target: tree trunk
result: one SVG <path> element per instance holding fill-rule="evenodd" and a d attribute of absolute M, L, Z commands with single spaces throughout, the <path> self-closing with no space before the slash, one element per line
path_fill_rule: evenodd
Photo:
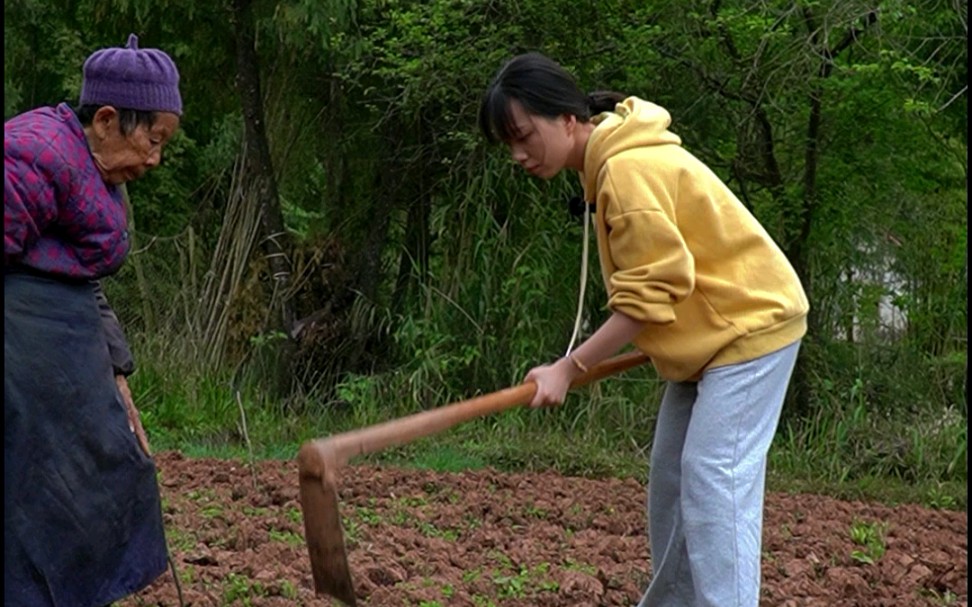
<path fill-rule="evenodd" d="M 796 219 L 798 223 L 795 237 L 788 242 L 786 252 L 799 276 L 804 280 L 809 295 L 813 296 L 809 284 L 809 244 L 814 213 L 818 205 L 817 175 L 818 171 L 820 131 L 823 111 L 823 87 L 819 84 L 811 88 L 809 99 L 809 109 L 803 181 L 803 195 Z M 832 74 L 835 58 L 860 38 L 866 29 L 877 22 L 877 14 L 874 10 L 862 18 L 863 28 L 851 28 L 837 44 L 830 48 L 820 45 L 817 25 L 810 8 L 805 8 L 803 14 L 812 45 L 823 59 L 817 75 L 819 81 L 826 80 Z M 798 359 L 794 375 L 793 398 L 797 416 L 801 418 L 809 417 L 811 407 L 806 355 Z M 822 331 L 820 315 L 813 305 L 811 300 L 811 308 L 808 317 L 808 335 L 803 346 L 812 346 L 806 342 L 815 339 Z"/>
<path fill-rule="evenodd" d="M 253 193 L 259 207 L 261 230 L 261 247 L 265 254 L 271 276 L 271 293 L 269 307 L 269 317 L 272 329 L 283 333 L 286 337 L 278 341 L 280 350 L 276 352 L 278 388 L 285 390 L 290 386 L 290 365 L 295 349 L 295 343 L 290 335 L 295 319 L 293 304 L 288 295 L 291 277 L 288 239 L 284 224 L 266 131 L 258 60 L 255 44 L 255 27 L 250 0 L 232 0 L 232 18 L 236 34 L 237 84 L 244 120 L 246 182 L 244 191 Z"/>

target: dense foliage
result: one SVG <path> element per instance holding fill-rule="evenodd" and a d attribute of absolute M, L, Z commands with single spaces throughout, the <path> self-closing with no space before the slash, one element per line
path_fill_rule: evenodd
<path fill-rule="evenodd" d="M 108 289 L 142 361 L 142 402 L 161 427 L 187 422 L 193 414 L 164 415 L 151 374 L 259 379 L 283 359 L 294 382 L 287 386 L 289 412 L 319 414 L 343 404 L 408 394 L 415 408 L 515 383 L 528 367 L 559 355 L 573 329 L 583 230 L 566 212 L 566 200 L 580 188 L 571 176 L 540 184 L 517 171 L 502 149 L 487 148 L 475 130 L 479 94 L 503 59 L 523 50 L 538 49 L 565 63 L 588 89 L 614 89 L 646 97 L 668 108 L 685 145 L 724 178 L 769 229 L 799 270 L 814 310 L 785 422 L 789 435 L 831 444 L 830 452 L 849 462 L 877 454 L 915 473 L 916 448 L 942 448 L 953 478 L 965 475 L 965 445 L 952 449 L 936 432 L 965 425 L 966 406 L 967 300 L 967 23 L 965 2 L 877 0 L 671 2 L 604 0 L 344 0 L 332 3 L 303 0 L 9 0 L 4 6 L 4 115 L 77 97 L 82 59 L 97 47 L 121 44 L 130 31 L 173 54 L 181 68 L 186 117 L 161 169 L 130 186 L 137 249 Z M 574 401 L 562 424 L 614 425 L 613 440 L 650 440 L 642 402 L 654 393 L 650 384 L 619 388 L 620 413 L 603 413 Z M 256 67 L 271 166 L 258 165 L 276 180 L 271 205 L 248 185 L 255 152 L 237 84 Z M 591 264 L 585 327 L 594 328 L 605 313 L 596 262 Z M 240 40 L 253 42 L 258 65 L 240 62 Z M 271 240 L 287 255 L 284 277 L 265 244 Z M 271 308 L 289 306 L 297 323 L 285 327 Z M 903 419 L 914 435 L 898 439 L 885 432 Z M 267 214 L 283 217 L 284 233 L 268 231 Z"/>

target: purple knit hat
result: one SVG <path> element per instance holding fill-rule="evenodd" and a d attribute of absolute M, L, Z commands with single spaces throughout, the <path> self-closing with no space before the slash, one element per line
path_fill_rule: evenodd
<path fill-rule="evenodd" d="M 171 112 L 182 116 L 182 102 L 178 87 L 179 73 L 172 59 L 164 52 L 158 49 L 138 49 L 138 36 L 130 34 L 126 48 L 109 48 L 98 50 L 88 57 L 83 66 L 83 78 L 80 97 L 80 105 L 110 105 L 120 109 Z"/>

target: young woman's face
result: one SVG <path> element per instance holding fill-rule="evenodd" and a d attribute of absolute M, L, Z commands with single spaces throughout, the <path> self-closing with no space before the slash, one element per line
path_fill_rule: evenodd
<path fill-rule="evenodd" d="M 96 165 L 106 183 L 117 185 L 140 178 L 150 169 L 158 166 L 161 162 L 163 148 L 177 130 L 180 120 L 177 114 L 166 112 L 158 112 L 155 121 L 150 127 L 139 123 L 131 132 L 126 134 L 121 131 L 117 111 L 109 107 L 103 107 L 95 116 L 89 135 L 89 141 Z"/>
<path fill-rule="evenodd" d="M 543 179 L 551 179 L 565 167 L 574 142 L 570 136 L 569 120 L 564 116 L 550 119 L 527 112 L 520 102 L 514 99 L 510 103 L 510 111 L 516 131 L 514 138 L 507 142 L 514 160 L 528 172 Z"/>

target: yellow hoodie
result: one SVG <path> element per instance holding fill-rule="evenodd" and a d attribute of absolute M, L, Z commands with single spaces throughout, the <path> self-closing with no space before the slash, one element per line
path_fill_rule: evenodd
<path fill-rule="evenodd" d="M 583 175 L 585 199 L 597 203 L 595 216 L 599 256 L 610 309 L 649 323 L 633 343 L 651 358 L 661 377 L 676 381 L 697 379 L 705 369 L 754 359 L 791 344 L 805 334 L 808 302 L 796 272 L 766 231 L 722 181 L 709 168 L 682 147 L 680 137 L 667 130 L 672 120 L 666 109 L 631 96 L 610 111 L 593 118 L 595 127 L 586 146 Z"/>

